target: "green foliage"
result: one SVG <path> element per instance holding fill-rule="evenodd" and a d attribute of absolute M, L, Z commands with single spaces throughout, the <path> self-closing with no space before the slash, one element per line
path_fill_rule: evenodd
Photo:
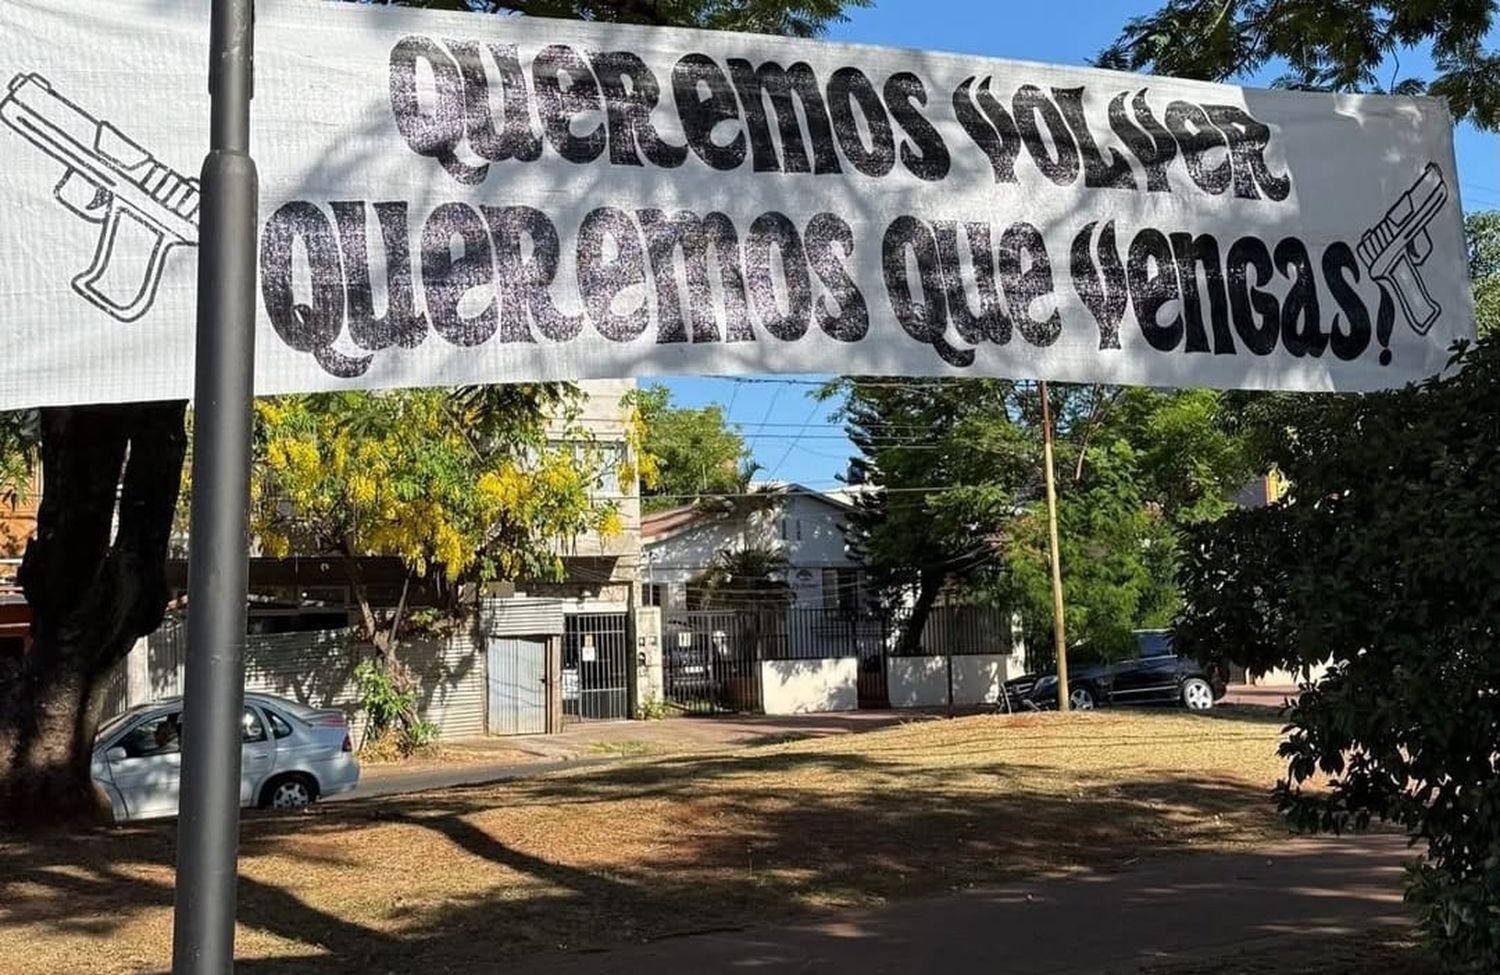
<path fill-rule="evenodd" d="M 256 479 L 252 493 L 252 525 L 263 548 L 272 555 L 330 553 L 348 556 L 398 555 L 419 575 L 439 567 L 448 580 L 507 578 L 554 579 L 562 572 L 556 541 L 592 531 L 609 534 L 620 527 L 613 505 L 596 499 L 595 485 L 606 461 L 578 428 L 560 434 L 548 424 L 567 405 L 566 392 L 552 387 L 521 385 L 454 391 L 437 389 L 321 394 L 260 400 L 256 408 Z"/>
<path fill-rule="evenodd" d="M 1495 23 L 1496 0 L 1168 0 L 1154 13 L 1130 20 L 1117 40 L 1096 59 L 1102 67 L 1222 81 L 1275 65 L 1285 65 L 1286 73 L 1276 81 L 1279 86 L 1318 90 L 1432 95 L 1446 99 L 1455 118 L 1492 130 L 1500 128 L 1500 52 L 1484 48 L 1484 39 Z M 1431 80 L 1400 75 L 1400 55 L 1415 48 L 1429 55 L 1436 70 Z"/>
<path fill-rule="evenodd" d="M 1114 660 L 1134 653 L 1133 629 L 1168 623 L 1176 602 L 1173 571 L 1176 553 L 1172 528 L 1157 506 L 1147 505 L 1137 473 L 1140 458 L 1128 443 L 1104 444 L 1091 451 L 1090 475 L 1059 498 L 1058 514 L 1068 638 L 1078 645 L 1078 659 Z M 1047 525 L 1044 501 L 1030 502 L 1015 522 L 1005 550 L 1006 584 L 1031 633 L 1050 634 L 1053 608 L 1047 546 Z M 1052 646 L 1049 637 L 1041 646 Z"/>
<path fill-rule="evenodd" d="M 31 484 L 32 473 L 39 460 L 40 436 L 37 413 L 33 410 L 0 412 L 0 503 L 13 505 L 26 501 Z"/>
<path fill-rule="evenodd" d="M 1378 819 L 1398 824 L 1426 848 L 1426 864 L 1412 873 L 1410 890 L 1429 943 L 1457 970 L 1494 971 L 1500 963 L 1500 781 L 1496 766 L 1500 734 L 1500 565 L 1492 550 L 1500 531 L 1500 429 L 1500 344 L 1488 338 L 1466 356 L 1461 373 L 1400 391 L 1357 397 L 1306 398 L 1283 403 L 1278 417 L 1296 434 L 1283 438 L 1278 461 L 1295 486 L 1289 499 L 1266 509 L 1242 511 L 1196 529 L 1184 568 L 1185 610 L 1176 632 L 1185 653 L 1225 652 L 1252 669 L 1298 669 L 1332 660 L 1332 671 L 1304 694 L 1289 715 L 1288 775 L 1277 791 L 1277 802 L 1299 829 L 1338 831 Z"/>
<path fill-rule="evenodd" d="M 674 407 L 667 386 L 656 384 L 638 390 L 635 402 L 644 430 L 642 451 L 654 464 L 655 482 L 641 487 L 645 510 L 658 510 L 690 504 L 699 496 L 736 493 L 742 488 L 740 474 L 750 464 L 750 454 L 742 435 L 727 425 L 723 409 L 716 404 L 700 408 Z"/>
<path fill-rule="evenodd" d="M 1331 672 L 1303 694 L 1289 716 L 1288 773 L 1276 801 L 1299 829 L 1339 831 L 1379 819 L 1401 825 L 1428 853 L 1409 873 L 1407 892 L 1429 943 L 1454 971 L 1493 972 L 1500 964 L 1500 777 L 1495 766 L 1500 725 L 1500 566 L 1491 552 L 1500 524 L 1494 499 L 1500 491 L 1500 346 L 1497 342 L 1500 247 L 1497 215 L 1488 212 L 1467 221 L 1481 343 L 1467 354 L 1464 371 L 1405 390 L 1361 397 L 1267 396 L 1250 398 L 1235 418 L 1253 454 L 1283 472 L 1294 486 L 1288 499 L 1267 509 L 1240 512 L 1192 532 L 1183 571 L 1185 609 L 1177 627 L 1177 643 L 1187 653 L 1224 654 L 1253 670 L 1302 670 L 1331 661 Z"/>
<path fill-rule="evenodd" d="M 927 591 L 958 584 L 977 598 L 994 598 L 1020 611 L 1034 647 L 1049 646 L 1053 623 L 1042 464 L 1040 401 L 1036 384 L 989 380 L 842 381 L 844 416 L 861 454 L 854 473 L 882 489 L 864 497 L 850 523 L 850 539 L 863 551 L 877 584 L 891 591 Z M 1220 515 L 1253 472 L 1243 436 L 1227 428 L 1227 397 L 1209 390 L 1166 391 L 1052 384 L 1049 388 L 1055 425 L 1060 527 L 1068 637 L 1085 656 L 1113 657 L 1133 651 L 1132 629 L 1166 624 L 1178 604 L 1174 575 L 1179 529 Z"/>
<path fill-rule="evenodd" d="M 851 464 L 851 479 L 876 489 L 860 495 L 846 529 L 850 547 L 861 555 L 875 587 L 889 592 L 935 590 L 950 580 L 975 580 L 994 564 L 994 536 L 1013 514 L 1018 497 L 1039 484 L 1040 441 L 1031 441 L 1012 417 L 1019 407 L 1017 385 L 1011 381 L 915 379 L 899 382 L 848 377 L 826 388 L 824 397 L 842 399 L 839 413 L 859 454 Z"/>
<path fill-rule="evenodd" d="M 380 750 L 393 743 L 397 754 L 404 757 L 423 747 L 433 744 L 438 739 L 439 729 L 436 723 L 417 717 L 417 685 L 404 670 L 392 662 L 382 663 L 374 658 L 361 661 L 356 667 L 354 675 L 366 721 L 365 742 L 369 746 Z"/>
<path fill-rule="evenodd" d="M 1468 244 L 1470 276 L 1473 283 L 1477 326 L 1480 335 L 1500 333 L 1500 211 L 1492 210 L 1468 215 L 1465 222 L 1466 236 Z"/>
<path fill-rule="evenodd" d="M 435 744 L 440 736 L 440 728 L 436 723 L 425 719 L 418 719 L 410 724 L 405 731 L 404 742 L 408 752 Z"/>
<path fill-rule="evenodd" d="M 793 595 L 787 580 L 788 564 L 783 556 L 771 549 L 751 547 L 746 549 L 720 551 L 707 571 L 689 585 L 688 600 L 693 608 L 767 608 L 791 603 Z"/>
<path fill-rule="evenodd" d="M 672 709 L 665 700 L 652 696 L 639 703 L 636 714 L 636 720 L 662 720 L 672 715 Z"/>
<path fill-rule="evenodd" d="M 1097 390 L 1086 387 L 1053 387 L 1054 411 L 1058 418 L 1058 515 L 1068 638 L 1080 659 L 1114 659 L 1134 653 L 1133 629 L 1167 625 L 1179 605 L 1175 578 L 1180 530 L 1218 517 L 1232 507 L 1231 495 L 1255 473 L 1242 437 L 1227 429 L 1225 395 L 1211 390 L 1158 391 L 1145 389 Z M 1001 585 L 1023 617 L 1036 646 L 1049 646 L 1053 625 L 1044 498 L 1027 500 L 1007 537 L 1004 562 L 1007 571 Z"/>
<path fill-rule="evenodd" d="M 365 659 L 357 665 L 354 674 L 360 697 L 361 707 L 366 716 L 366 738 L 379 739 L 400 728 L 415 710 L 416 693 L 414 688 L 405 686 L 387 669 L 374 659 Z"/>

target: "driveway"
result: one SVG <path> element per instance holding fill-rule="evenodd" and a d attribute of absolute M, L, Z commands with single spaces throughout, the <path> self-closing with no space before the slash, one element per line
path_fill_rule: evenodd
<path fill-rule="evenodd" d="M 1211 959 L 1210 971 L 1227 971 L 1236 955 L 1259 950 L 1282 951 L 1289 957 L 1325 939 L 1380 930 L 1399 931 L 1410 925 L 1399 895 L 1402 862 L 1411 855 L 1402 838 L 1386 834 L 1347 838 L 1291 840 L 1252 854 L 1181 856 L 1144 861 L 1116 872 L 1086 873 L 902 903 L 807 924 L 704 934 L 589 955 L 552 956 L 506 967 L 514 975 L 657 975 L 663 972 L 819 973 L 823 975 L 942 972 L 946 975 L 993 975 L 998 972 L 1053 973 L 1123 973 L 1175 962 Z"/>

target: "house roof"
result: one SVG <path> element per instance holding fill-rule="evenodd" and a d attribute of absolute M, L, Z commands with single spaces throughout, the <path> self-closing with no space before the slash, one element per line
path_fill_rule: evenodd
<path fill-rule="evenodd" d="M 693 506 L 684 506 L 651 513 L 643 515 L 641 521 L 641 537 L 643 542 L 655 540 L 670 534 L 699 520 L 704 513 Z"/>
<path fill-rule="evenodd" d="M 643 546 L 659 542 L 707 521 L 722 518 L 725 514 L 694 504 L 644 515 L 641 524 L 641 539 Z M 778 481 L 752 482 L 749 489 L 772 495 L 804 497 L 843 511 L 852 510 L 855 496 L 875 489 L 862 486 L 838 489 L 830 492 L 819 491 L 794 482 Z"/>

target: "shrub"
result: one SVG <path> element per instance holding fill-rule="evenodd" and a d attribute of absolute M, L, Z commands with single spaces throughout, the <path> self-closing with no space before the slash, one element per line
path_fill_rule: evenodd
<path fill-rule="evenodd" d="M 362 708 L 366 716 L 366 736 L 362 751 L 370 750 L 373 760 L 380 760 L 392 749 L 403 757 L 437 740 L 439 729 L 433 722 L 416 717 L 417 694 L 414 684 L 398 665 L 384 666 L 374 659 L 366 659 L 355 668 L 355 678 L 360 692 Z"/>
<path fill-rule="evenodd" d="M 1264 429 L 1275 431 L 1274 459 L 1293 485 L 1288 499 L 1266 508 L 1236 512 L 1189 535 L 1183 576 L 1185 609 L 1176 631 L 1179 648 L 1199 655 L 1223 652 L 1255 671 L 1279 667 L 1293 671 L 1331 661 L 1331 670 L 1289 712 L 1289 733 L 1281 748 L 1289 766 L 1275 798 L 1296 829 L 1335 832 L 1383 821 L 1400 825 L 1425 854 L 1409 871 L 1407 893 L 1428 943 L 1450 971 L 1500 972 L 1500 556 L 1500 394 L 1500 346 L 1488 339 L 1461 357 L 1462 371 L 1409 389 L 1358 397 L 1279 397 L 1259 403 Z"/>

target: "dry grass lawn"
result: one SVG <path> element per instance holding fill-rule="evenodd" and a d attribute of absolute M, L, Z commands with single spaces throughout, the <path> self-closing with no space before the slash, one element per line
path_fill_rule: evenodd
<path fill-rule="evenodd" d="M 1210 718 L 1160 712 L 982 717 L 910 724 L 871 733 L 714 753 L 658 757 L 595 770 L 391 799 L 330 804 L 296 816 L 250 815 L 243 829 L 239 951 L 245 972 L 462 972 L 526 952 L 600 947 L 947 890 L 1023 875 L 1116 863 L 1160 852 L 1238 847 L 1285 834 L 1265 798 L 1282 767 L 1275 754 L 1280 725 L 1272 717 L 1226 710 Z M 10 975 L 160 971 L 169 963 L 174 826 L 164 823 L 62 836 L 0 839 L 0 971 Z"/>

